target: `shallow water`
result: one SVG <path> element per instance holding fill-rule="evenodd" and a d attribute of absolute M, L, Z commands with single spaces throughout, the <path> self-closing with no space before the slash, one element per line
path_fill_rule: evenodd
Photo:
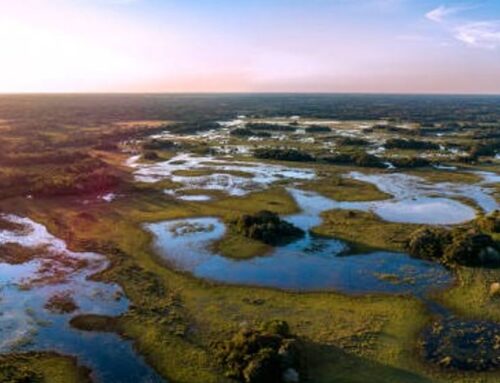
<path fill-rule="evenodd" d="M 374 292 L 423 294 L 426 290 L 446 286 L 452 279 L 451 274 L 440 265 L 412 258 L 405 254 L 393 252 L 377 251 L 364 254 L 348 255 L 350 249 L 346 243 L 335 239 L 316 236 L 309 233 L 309 230 L 321 222 L 320 213 L 329 209 L 329 204 L 333 202 L 315 193 L 289 189 L 303 212 L 285 217 L 287 220 L 306 231 L 305 237 L 285 246 L 275 248 L 269 255 L 243 260 L 230 259 L 212 251 L 212 244 L 223 237 L 226 229 L 224 224 L 217 218 L 207 217 L 173 220 L 157 223 L 147 224 L 146 228 L 154 234 L 154 248 L 169 264 L 178 269 L 189 272 L 198 277 L 228 283 L 254 285 L 301 291 L 332 290 L 348 293 L 370 293 Z"/>
<path fill-rule="evenodd" d="M 356 202 L 341 202 L 334 204 L 334 208 L 372 211 L 386 221 L 431 224 L 455 224 L 464 222 L 474 219 L 476 215 L 476 210 L 453 198 L 466 198 L 474 202 L 485 212 L 490 212 L 500 207 L 496 200 L 492 195 L 492 190 L 484 186 L 489 183 L 493 183 L 499 177 L 493 173 L 478 172 L 484 179 L 484 181 L 473 185 L 452 183 L 430 183 L 419 177 L 398 173 L 365 174 L 358 172 L 350 172 L 348 177 L 375 185 L 382 191 L 393 196 L 391 199 L 380 201 Z"/>
<path fill-rule="evenodd" d="M 84 332 L 70 327 L 69 320 L 75 315 L 87 313 L 115 316 L 121 314 L 128 309 L 128 302 L 122 295 L 121 289 L 116 285 L 88 280 L 89 276 L 107 267 L 107 261 L 103 256 L 93 253 L 75 253 L 67 249 L 64 242 L 48 233 L 44 226 L 25 218 L 14 216 L 5 216 L 7 220 L 23 225 L 24 229 L 20 232 L 0 230 L 0 245 L 16 244 L 26 248 L 37 249 L 36 257 L 32 260 L 19 264 L 0 263 L 0 354 L 16 351 L 55 351 L 76 356 L 79 362 L 91 368 L 96 381 L 101 382 L 132 383 L 162 382 L 163 380 L 134 352 L 131 342 L 124 340 L 115 334 L 109 333 Z M 44 307 L 50 296 L 61 293 L 71 295 L 79 308 L 74 312 L 69 314 L 60 314 L 48 310 Z"/>
<path fill-rule="evenodd" d="M 137 181 L 152 183 L 162 180 L 167 179 L 182 185 L 177 191 L 192 189 L 222 191 L 231 196 L 242 196 L 252 191 L 261 190 L 278 181 L 299 180 L 309 180 L 315 177 L 314 171 L 307 169 L 296 169 L 278 165 L 273 165 L 254 162 L 247 162 L 227 160 L 208 156 L 197 156 L 189 154 L 180 154 L 167 161 L 150 164 L 138 162 L 139 156 L 134 156 L 128 160 L 127 164 L 135 169 L 134 175 Z M 174 173 L 179 170 L 208 170 L 212 171 L 212 174 L 200 176 L 179 176 Z M 230 174 L 226 172 L 244 172 L 247 176 Z"/>

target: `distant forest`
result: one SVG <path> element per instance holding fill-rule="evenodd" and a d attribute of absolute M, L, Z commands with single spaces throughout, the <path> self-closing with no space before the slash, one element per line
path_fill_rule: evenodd
<path fill-rule="evenodd" d="M 302 117 L 328 118 L 341 120 L 364 119 L 388 119 L 392 121 L 409 121 L 429 125 L 454 121 L 484 123 L 496 123 L 500 121 L 500 96 L 393 95 L 329 94 L 174 94 L 120 95 L 89 94 L 85 95 L 0 95 L 0 119 L 14 119 L 18 121 L 38 121 L 41 125 L 49 123 L 65 124 L 70 123 L 102 123 L 116 121 L 148 119 L 195 121 L 233 118 L 239 114 L 257 117 L 265 117 L 298 115 Z"/>

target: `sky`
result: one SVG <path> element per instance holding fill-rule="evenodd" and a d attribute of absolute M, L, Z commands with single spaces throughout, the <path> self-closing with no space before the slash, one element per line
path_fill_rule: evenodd
<path fill-rule="evenodd" d="M 474 0 L 454 1 L 432 0 L 0 0 L 0 93 L 39 92 L 345 92 L 382 93 L 500 93 L 500 0 Z"/>

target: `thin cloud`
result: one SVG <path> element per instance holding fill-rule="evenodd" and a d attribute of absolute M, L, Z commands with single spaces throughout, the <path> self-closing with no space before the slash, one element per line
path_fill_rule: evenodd
<path fill-rule="evenodd" d="M 456 27 L 454 37 L 458 40 L 469 46 L 490 49 L 494 49 L 500 46 L 500 21 L 482 21 L 480 22 L 475 22 L 469 23 Z"/>
<path fill-rule="evenodd" d="M 440 23 L 444 22 L 447 16 L 463 11 L 470 8 L 460 7 L 449 7 L 442 5 L 425 14 L 425 17 L 429 20 L 433 21 L 434 22 Z"/>
<path fill-rule="evenodd" d="M 442 5 L 424 14 L 427 19 L 442 26 L 446 32 L 450 34 L 455 40 L 467 46 L 471 47 L 489 49 L 495 49 L 500 46 L 500 21 L 496 20 L 492 21 L 479 20 L 479 21 L 470 20 L 466 21 L 455 21 L 448 16 L 475 8 L 473 7 L 449 7 Z"/>

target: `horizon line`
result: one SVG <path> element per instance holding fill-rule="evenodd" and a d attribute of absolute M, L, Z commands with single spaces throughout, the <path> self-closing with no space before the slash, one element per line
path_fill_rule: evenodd
<path fill-rule="evenodd" d="M 130 92 L 102 91 L 46 92 L 0 92 L 0 96 L 45 96 L 58 95 L 62 96 L 93 95 L 146 95 L 305 95 L 303 96 L 312 95 L 376 95 L 399 96 L 500 96 L 500 92 L 445 92 L 384 92 L 356 91 L 352 92 L 318 91 L 294 91 L 290 92 L 274 91 L 188 91 L 185 92 L 173 91 Z"/>

